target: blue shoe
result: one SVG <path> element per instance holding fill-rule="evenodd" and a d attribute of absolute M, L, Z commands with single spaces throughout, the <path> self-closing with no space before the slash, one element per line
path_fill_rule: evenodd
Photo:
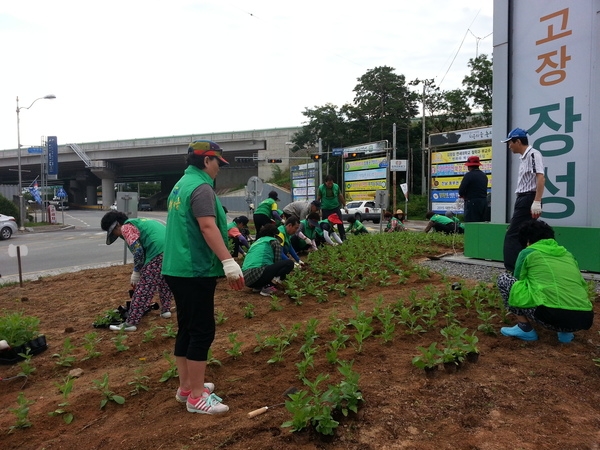
<path fill-rule="evenodd" d="M 574 333 L 570 332 L 559 332 L 557 333 L 559 342 L 564 343 L 570 343 L 574 338 Z"/>
<path fill-rule="evenodd" d="M 539 339 L 537 333 L 533 328 L 530 332 L 525 332 L 517 325 L 511 327 L 504 327 L 500 330 L 502 335 L 506 336 L 515 337 L 525 341 L 535 341 Z"/>

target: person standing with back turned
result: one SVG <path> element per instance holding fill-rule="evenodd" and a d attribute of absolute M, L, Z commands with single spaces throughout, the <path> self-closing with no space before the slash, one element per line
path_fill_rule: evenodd
<path fill-rule="evenodd" d="M 541 202 L 545 183 L 543 159 L 541 153 L 528 144 L 527 131 L 520 128 L 515 128 L 508 134 L 507 139 L 500 141 L 507 144 L 512 153 L 520 155 L 517 187 L 515 193 L 517 194 L 512 217 L 504 241 L 504 267 L 510 272 L 514 272 L 515 266 L 519 253 L 524 248 L 519 241 L 519 228 L 526 221 L 539 218 L 542 213 L 542 206 Z"/>
<path fill-rule="evenodd" d="M 215 336 L 214 295 L 218 277 L 225 275 L 232 289 L 241 290 L 244 286 L 243 274 L 239 266 L 231 256 L 227 247 L 227 217 L 219 200 L 214 191 L 214 181 L 221 166 L 229 164 L 222 156 L 222 149 L 213 141 L 194 141 L 188 146 L 187 165 L 183 177 L 175 184 L 168 198 L 168 210 L 162 271 L 176 301 L 178 329 L 174 351 L 179 378 L 179 387 L 175 396 L 177 401 L 186 403 L 187 412 L 209 414 L 225 413 L 230 409 L 213 393 L 214 383 L 204 383 L 208 353 Z"/>
<path fill-rule="evenodd" d="M 464 199 L 464 222 L 481 222 L 485 221 L 487 205 L 487 192 L 488 178 L 486 174 L 479 169 L 481 165 L 479 156 L 474 155 L 469 157 L 465 165 L 469 171 L 464 176 L 459 187 L 459 196 Z"/>

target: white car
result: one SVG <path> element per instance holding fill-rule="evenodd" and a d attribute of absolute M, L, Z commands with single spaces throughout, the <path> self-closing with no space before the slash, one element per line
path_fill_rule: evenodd
<path fill-rule="evenodd" d="M 373 223 L 378 224 L 381 219 L 381 208 L 377 208 L 374 201 L 351 201 L 346 204 L 346 210 L 342 209 L 342 220 L 346 221 L 350 217 L 354 217 L 361 222 L 367 220 L 373 221 Z"/>
<path fill-rule="evenodd" d="M 0 240 L 9 239 L 12 235 L 18 231 L 18 227 L 15 218 L 11 216 L 0 214 Z"/>

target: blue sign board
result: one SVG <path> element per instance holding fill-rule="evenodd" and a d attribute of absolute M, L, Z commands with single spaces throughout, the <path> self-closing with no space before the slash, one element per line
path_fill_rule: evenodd
<path fill-rule="evenodd" d="M 61 187 L 57 190 L 56 195 L 56 197 L 61 198 L 67 198 L 68 195 L 67 194 L 65 190 Z"/>
<path fill-rule="evenodd" d="M 342 156 L 344 151 L 344 148 L 336 148 L 332 149 L 332 156 Z"/>
<path fill-rule="evenodd" d="M 48 158 L 48 176 L 52 179 L 56 179 L 58 175 L 58 153 L 57 136 L 47 136 Z"/>
<path fill-rule="evenodd" d="M 28 153 L 31 154 L 43 154 L 43 148 L 41 147 L 29 147 L 28 149 Z"/>

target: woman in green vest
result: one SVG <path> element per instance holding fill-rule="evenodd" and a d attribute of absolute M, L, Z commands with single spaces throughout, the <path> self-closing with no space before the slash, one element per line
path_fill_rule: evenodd
<path fill-rule="evenodd" d="M 194 141 L 188 146 L 187 165 L 183 177 L 175 184 L 168 198 L 168 209 L 164 256 L 162 272 L 173 293 L 177 308 L 178 331 L 174 351 L 179 378 L 179 387 L 176 394 L 176 400 L 186 404 L 187 412 L 207 414 L 225 413 L 230 409 L 213 393 L 214 384 L 205 382 L 205 373 L 208 353 L 215 336 L 214 295 L 218 278 L 225 275 L 231 288 L 241 290 L 244 286 L 243 275 L 239 266 L 231 256 L 227 247 L 227 218 L 220 201 L 214 191 L 214 181 L 221 167 L 228 164 L 222 156 L 222 149 L 213 141 Z"/>
<path fill-rule="evenodd" d="M 272 191 L 268 193 L 268 198 L 262 201 L 256 209 L 253 215 L 253 218 L 256 231 L 256 236 L 257 240 L 261 227 L 269 223 L 277 223 L 283 221 L 278 211 L 277 201 L 279 201 L 278 195 L 276 191 Z"/>
<path fill-rule="evenodd" d="M 161 273 L 165 238 L 165 226 L 161 223 L 152 219 L 140 218 L 129 219 L 125 213 L 117 211 L 108 211 L 101 220 L 101 229 L 107 232 L 106 244 L 110 245 L 119 238 L 123 239 L 133 256 L 133 270 L 130 280 L 133 291 L 126 321 L 119 325 L 111 325 L 110 329 L 114 331 L 135 331 L 144 314 L 148 312 L 154 295 L 158 290 L 161 306 L 161 318 L 171 318 L 170 306 L 173 295 Z"/>
<path fill-rule="evenodd" d="M 343 240 L 345 239 L 345 231 L 342 220 L 341 208 L 345 208 L 346 204 L 345 199 L 340 190 L 339 185 L 335 183 L 332 175 L 327 175 L 323 184 L 320 185 L 317 192 L 317 200 L 321 202 L 322 217 L 325 219 L 329 218 L 332 214 L 336 214 L 341 222 L 337 226 L 340 238 Z"/>

